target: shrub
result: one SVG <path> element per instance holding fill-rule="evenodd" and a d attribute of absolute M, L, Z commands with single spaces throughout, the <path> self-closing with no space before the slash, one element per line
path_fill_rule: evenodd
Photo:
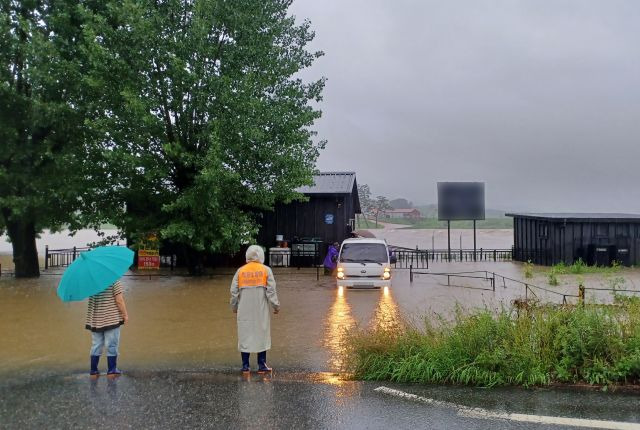
<path fill-rule="evenodd" d="M 534 267 L 530 259 L 528 261 L 524 263 L 523 268 L 524 273 L 524 277 L 528 279 L 533 277 L 533 269 Z"/>

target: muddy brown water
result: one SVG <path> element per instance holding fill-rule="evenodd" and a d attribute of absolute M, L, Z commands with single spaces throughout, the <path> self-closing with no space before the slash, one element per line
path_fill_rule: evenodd
<path fill-rule="evenodd" d="M 121 360 L 124 367 L 163 369 L 168 368 L 222 368 L 237 365 L 238 359 L 235 316 L 228 306 L 230 275 L 198 278 L 176 276 L 165 277 L 125 276 L 123 282 L 130 321 L 121 331 Z M 355 297 L 344 291 L 337 290 L 333 280 L 327 277 L 317 281 L 315 271 L 276 270 L 277 288 L 283 310 L 272 318 L 272 333 L 273 347 L 268 360 L 281 367 L 296 369 L 336 370 L 342 366 L 340 355 L 347 329 L 358 323 L 376 323 L 377 317 L 384 323 L 396 313 L 391 292 L 378 290 L 361 292 Z M 29 372 L 41 369 L 56 371 L 84 368 L 90 344 L 90 333 L 83 328 L 87 302 L 62 303 L 56 295 L 56 286 L 60 279 L 59 275 L 47 274 L 38 279 L 20 280 L 4 277 L 0 281 L 0 366 L 0 374 L 11 372 Z"/>
<path fill-rule="evenodd" d="M 457 306 L 468 308 L 488 307 L 497 309 L 509 306 L 514 299 L 524 297 L 524 289 L 515 284 L 497 284 L 495 293 L 489 282 L 481 279 L 453 278 L 448 286 L 446 276 L 416 275 L 412 284 L 407 271 L 395 270 L 392 288 L 366 291 L 338 290 L 330 277 L 323 277 L 317 282 L 315 270 L 276 269 L 277 290 L 282 306 L 281 313 L 272 317 L 272 349 L 268 355 L 270 364 L 282 369 L 321 371 L 338 371 L 350 368 L 343 354 L 349 330 L 355 327 L 392 326 L 401 318 L 418 319 L 439 314 L 451 316 Z M 236 344 L 236 320 L 228 305 L 230 275 L 196 278 L 177 276 L 166 277 L 124 276 L 123 281 L 131 321 L 121 331 L 121 363 L 123 368 L 142 370 L 236 368 L 239 360 Z M 4 276 L 0 281 L 0 375 L 17 375 L 44 372 L 83 372 L 87 365 L 90 336 L 84 325 L 86 302 L 63 304 L 56 295 L 56 287 L 61 275 L 48 273 L 36 280 L 18 280 Z M 431 272 L 489 270 L 516 278 L 521 277 L 522 269 L 520 263 L 439 263 L 431 268 Z M 570 277 L 561 278 L 562 284 L 553 291 L 575 294 L 576 288 Z M 627 270 L 621 274 L 629 280 L 627 287 L 636 288 L 633 279 L 640 279 L 637 270 Z M 611 301 L 610 293 L 588 292 L 588 300 Z M 587 285 L 599 286 L 604 282 L 602 276 L 585 276 Z M 538 292 L 544 301 L 561 302 L 559 295 Z M 531 282 L 544 285 L 544 274 L 539 273 Z"/>

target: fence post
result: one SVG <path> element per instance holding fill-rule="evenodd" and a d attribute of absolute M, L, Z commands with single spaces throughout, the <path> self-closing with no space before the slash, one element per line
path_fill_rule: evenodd
<path fill-rule="evenodd" d="M 73 249 L 72 262 L 75 261 L 76 257 L 76 248 L 74 245 Z"/>
<path fill-rule="evenodd" d="M 413 281 L 413 266 L 411 263 L 409 270 L 410 268 L 410 283 L 414 282 Z"/>
<path fill-rule="evenodd" d="M 585 296 L 585 289 L 584 285 L 579 285 L 578 288 L 578 295 L 579 303 L 583 306 L 584 306 Z"/>
<path fill-rule="evenodd" d="M 47 245 L 45 245 L 45 270 L 49 269 L 48 268 L 49 248 L 49 246 Z"/>
<path fill-rule="evenodd" d="M 496 249 L 494 249 L 493 252 L 493 256 L 494 262 L 497 261 L 496 258 Z"/>
<path fill-rule="evenodd" d="M 319 265 L 316 265 L 316 279 L 318 282 L 320 278 L 319 271 Z"/>
<path fill-rule="evenodd" d="M 492 273 L 493 277 L 491 278 L 492 288 L 493 292 L 495 292 L 495 272 Z"/>

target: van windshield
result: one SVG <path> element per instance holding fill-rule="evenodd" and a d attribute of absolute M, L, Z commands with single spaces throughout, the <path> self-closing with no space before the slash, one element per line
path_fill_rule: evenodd
<path fill-rule="evenodd" d="M 345 243 L 342 247 L 340 258 L 340 262 L 364 262 L 383 263 L 387 263 L 388 261 L 387 247 L 383 244 L 371 243 Z"/>

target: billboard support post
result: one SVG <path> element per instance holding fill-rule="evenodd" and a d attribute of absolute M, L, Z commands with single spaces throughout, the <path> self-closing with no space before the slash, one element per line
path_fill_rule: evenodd
<path fill-rule="evenodd" d="M 473 260 L 476 261 L 476 221 L 474 218 L 473 223 L 473 243 L 474 249 Z"/>
<path fill-rule="evenodd" d="M 447 220 L 447 226 L 448 236 L 447 234 L 448 240 L 448 260 L 450 263 L 451 259 L 451 247 L 450 238 L 451 240 L 450 233 L 450 220 Z"/>

